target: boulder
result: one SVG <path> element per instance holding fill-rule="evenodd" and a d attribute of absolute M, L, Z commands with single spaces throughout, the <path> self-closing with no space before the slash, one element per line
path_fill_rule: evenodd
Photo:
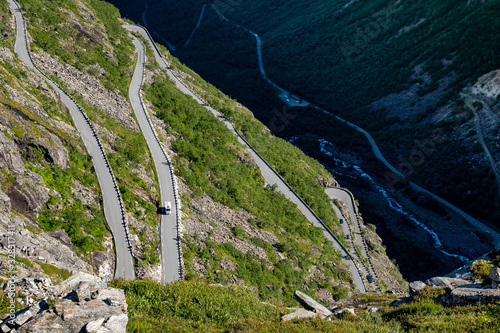
<path fill-rule="evenodd" d="M 452 300 L 452 305 L 460 305 L 475 304 L 479 303 L 483 304 L 495 302 L 500 301 L 500 289 L 488 289 L 466 288 L 457 288 L 452 290 L 451 294 Z"/>
<path fill-rule="evenodd" d="M 11 322 L 9 317 L 3 324 L 5 331 L 5 323 L 9 326 L 15 327 L 19 327 L 30 321 L 34 317 L 41 311 L 49 309 L 47 304 L 43 299 L 41 301 L 23 310 L 16 312 L 15 317 Z"/>
<path fill-rule="evenodd" d="M 6 323 L 4 323 L 0 325 L 0 332 L 2 333 L 6 333 L 11 332 L 12 328 Z"/>
<path fill-rule="evenodd" d="M 90 287 L 107 288 L 100 278 L 84 272 L 77 272 L 67 279 L 56 285 L 52 287 L 52 292 L 56 295 L 60 295 L 64 293 L 68 293 L 71 291 L 82 282 L 88 282 Z"/>
<path fill-rule="evenodd" d="M 83 281 L 82 281 L 74 288 L 73 293 L 74 297 L 77 302 L 89 301 L 91 299 L 90 284 L 89 282 Z"/>
<path fill-rule="evenodd" d="M 67 321 L 74 317 L 78 310 L 78 305 L 71 300 L 69 299 L 64 299 L 66 300 L 62 300 L 55 305 L 55 313 L 61 317 L 61 319 Z"/>
<path fill-rule="evenodd" d="M 58 240 L 63 244 L 65 245 L 74 252 L 75 252 L 74 246 L 73 245 L 68 235 L 65 231 L 61 229 L 56 229 L 58 230 L 46 232 L 48 235 Z"/>
<path fill-rule="evenodd" d="M 292 313 L 282 316 L 281 319 L 283 321 L 287 321 L 300 318 L 306 318 L 322 316 L 320 317 L 324 318 L 324 316 L 318 313 L 317 313 L 303 309 L 300 309 Z"/>
<path fill-rule="evenodd" d="M 469 281 L 461 279 L 456 278 L 442 277 L 434 277 L 425 281 L 425 285 L 426 284 L 433 287 L 447 287 L 451 289 L 453 289 L 457 287 L 471 284 Z"/>
<path fill-rule="evenodd" d="M 495 267 L 490 270 L 489 277 L 492 281 L 492 288 L 495 289 L 499 289 L 500 287 L 500 268 L 496 267 Z"/>
<path fill-rule="evenodd" d="M 423 289 L 427 286 L 424 282 L 420 281 L 414 281 L 409 284 L 409 294 L 412 296 L 416 295 L 419 291 Z"/>
<path fill-rule="evenodd" d="M 35 311 L 30 308 L 29 308 L 23 312 L 16 314 L 16 318 L 12 321 L 16 326 L 21 326 L 33 317 L 36 313 Z"/>
<path fill-rule="evenodd" d="M 127 314 L 123 313 L 124 314 L 114 315 L 110 316 L 106 321 L 103 326 L 107 329 L 112 332 L 125 332 L 128 321 L 128 317 Z"/>
<path fill-rule="evenodd" d="M 327 317 L 333 314 L 332 313 L 332 312 L 309 296 L 300 291 L 296 291 L 295 296 L 302 305 L 307 309 L 312 310 L 318 313 L 322 314 Z"/>

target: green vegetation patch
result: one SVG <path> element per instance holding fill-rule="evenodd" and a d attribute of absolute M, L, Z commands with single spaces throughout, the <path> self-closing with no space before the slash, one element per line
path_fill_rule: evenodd
<path fill-rule="evenodd" d="M 0 46 L 9 48 L 9 49 L 13 50 L 15 33 L 14 20 L 10 21 L 13 25 L 12 26 L 8 25 L 8 19 L 12 18 L 10 10 L 10 6 L 8 4 L 6 0 L 0 0 L 0 34 L 3 38 L 0 38 Z"/>
<path fill-rule="evenodd" d="M 186 280 L 196 280 L 201 278 L 192 272 L 192 261 L 194 257 L 203 262 L 206 267 L 207 272 L 203 279 L 212 282 L 225 284 L 233 279 L 233 275 L 253 286 L 261 299 L 266 300 L 272 300 L 288 306 L 296 306 L 293 294 L 297 289 L 310 294 L 313 298 L 316 288 L 327 288 L 336 300 L 348 295 L 348 289 L 339 285 L 334 287 L 331 286 L 331 281 L 346 281 L 349 277 L 340 269 L 333 266 L 337 259 L 331 254 L 335 251 L 327 244 L 322 255 L 316 254 L 299 249 L 302 243 L 290 238 L 284 243 L 278 243 L 273 246 L 261 240 L 251 239 L 252 243 L 264 249 L 267 255 L 267 260 L 260 258 L 250 251 L 245 253 L 239 250 L 233 245 L 229 243 L 224 243 L 219 245 L 207 240 L 203 248 L 187 241 L 184 257 L 187 273 Z M 221 270 L 219 263 L 228 259 L 236 264 L 235 270 Z M 314 265 L 322 272 L 323 278 L 312 277 L 308 279 L 309 271 Z M 288 257 L 282 260 L 276 253 L 276 249 Z M 304 286 L 306 284 L 312 292 L 307 291 Z"/>
<path fill-rule="evenodd" d="M 33 268 L 33 263 L 29 260 L 25 258 L 21 257 L 17 257 L 16 255 L 16 261 L 21 263 L 29 267 Z"/>
<path fill-rule="evenodd" d="M 47 209 L 41 212 L 37 221 L 41 228 L 47 231 L 53 231 L 58 229 L 62 229 L 66 231 L 78 253 L 87 253 L 96 250 L 104 250 L 102 244 L 105 238 L 108 234 L 106 223 L 104 217 L 100 208 L 96 206 L 88 207 L 84 207 L 81 202 L 77 201 L 71 205 L 67 206 L 59 211 Z M 52 204 L 50 198 L 48 204 Z"/>
<path fill-rule="evenodd" d="M 24 226 L 24 228 L 28 230 L 34 234 L 37 235 L 41 234 L 41 230 L 37 228 L 28 226 Z"/>
<path fill-rule="evenodd" d="M 57 191 L 61 195 L 50 197 L 46 204 L 46 209 L 39 214 L 37 221 L 40 227 L 46 231 L 53 231 L 57 229 L 62 229 L 66 231 L 78 253 L 85 253 L 94 250 L 103 250 L 102 242 L 108 234 L 107 226 L 101 208 L 97 202 L 90 207 L 85 207 L 81 201 L 75 199 L 72 193 L 73 182 L 77 180 L 87 187 L 92 188 L 97 182 L 95 176 L 92 172 L 92 164 L 89 157 L 85 155 L 76 148 L 69 146 L 69 155 L 70 167 L 64 169 L 54 164 L 44 163 L 43 159 L 35 154 L 34 157 L 27 158 L 27 168 L 39 174 L 43 177 L 45 185 Z M 61 207 L 60 209 L 49 209 L 53 205 L 57 205 Z"/>
<path fill-rule="evenodd" d="M 396 308 L 383 306 L 378 313 L 364 312 L 365 308 L 356 309 L 358 316 L 346 315 L 340 319 L 333 317 L 330 321 L 312 318 L 295 320 L 288 322 L 281 322 L 279 317 L 293 311 L 270 303 L 262 303 L 249 289 L 236 286 L 211 285 L 201 282 L 192 282 L 180 281 L 164 286 L 148 281 L 115 281 L 111 285 L 125 290 L 128 306 L 129 321 L 126 332 L 157 332 L 161 331 L 176 332 L 290 332 L 298 333 L 321 332 L 359 333 L 374 332 L 394 333 L 405 332 L 500 332 L 500 305 L 452 307 L 445 307 L 427 300 L 406 304 Z"/>
<path fill-rule="evenodd" d="M 230 327 L 240 322 L 251 321 L 270 321 L 278 318 L 279 310 L 273 305 L 261 303 L 252 293 L 250 289 L 236 286 L 209 285 L 201 282 L 190 282 L 180 281 L 163 286 L 149 281 L 116 281 L 111 285 L 125 290 L 129 314 L 129 323 L 127 327 L 128 332 L 174 331 L 178 332 L 194 330 L 201 331 L 224 331 L 224 327 Z"/>
<path fill-rule="evenodd" d="M 62 269 L 50 264 L 39 262 L 41 261 L 35 261 L 42 269 L 44 273 L 51 277 L 52 281 L 54 285 L 69 278 L 72 274 L 71 272 L 65 269 Z"/>

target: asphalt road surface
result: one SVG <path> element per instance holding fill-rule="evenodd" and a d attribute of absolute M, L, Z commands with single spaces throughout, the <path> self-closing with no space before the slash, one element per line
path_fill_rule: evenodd
<path fill-rule="evenodd" d="M 160 190 L 160 195 L 161 199 L 160 204 L 161 209 L 160 236 L 162 268 L 162 283 L 169 283 L 178 280 L 182 273 L 182 261 L 178 236 L 177 214 L 179 213 L 177 208 L 175 196 L 175 185 L 172 177 L 173 173 L 171 169 L 172 167 L 160 144 L 149 120 L 141 100 L 140 91 L 142 86 L 144 71 L 145 49 L 143 43 L 136 38 L 132 36 L 134 44 L 138 52 L 137 62 L 129 90 L 129 96 L 131 104 L 144 137 L 146 140 L 156 168 Z M 170 215 L 165 214 L 165 201 L 170 201 L 172 205 Z"/>
<path fill-rule="evenodd" d="M 345 190 L 341 188 L 328 188 L 324 190 L 330 198 L 335 199 L 341 201 L 346 205 L 351 223 L 352 227 L 352 231 L 354 235 L 354 239 L 351 238 L 352 244 L 361 248 L 362 255 L 370 262 L 370 258 L 368 253 L 366 247 L 364 240 L 357 217 L 354 200 L 352 196 Z M 371 275 L 375 280 L 376 276 L 374 271 L 371 266 L 366 267 L 362 264 L 361 269 L 362 273 L 366 275 Z M 348 225 L 348 221 L 345 220 L 342 225 L 344 233 L 348 232 L 350 233 L 351 231 Z M 342 215 L 337 207 L 332 203 L 332 204 L 337 215 L 337 217 L 342 218 Z M 374 280 L 370 284 L 376 289 L 381 289 Z"/>
<path fill-rule="evenodd" d="M 128 240 L 124 223 L 124 218 L 121 204 L 116 187 L 113 175 L 105 157 L 104 152 L 92 127 L 80 110 L 79 106 L 61 89 L 49 79 L 47 81 L 59 95 L 62 101 L 67 107 L 72 117 L 75 126 L 79 132 L 90 156 L 91 156 L 94 167 L 102 193 L 103 200 L 104 214 L 113 236 L 115 247 L 116 260 L 115 275 L 116 278 L 124 278 L 130 280 L 135 278 L 135 273 L 132 255 Z M 26 40 L 26 36 L 24 28 L 25 24 L 23 15 L 18 5 L 12 0 L 8 0 L 11 9 L 14 13 L 16 21 L 16 39 L 14 49 L 20 59 L 30 68 L 42 74 L 35 66 L 30 56 Z"/>

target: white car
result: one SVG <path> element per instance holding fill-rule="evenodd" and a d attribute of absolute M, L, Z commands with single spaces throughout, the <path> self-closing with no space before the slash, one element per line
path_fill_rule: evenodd
<path fill-rule="evenodd" d="M 166 201 L 165 204 L 165 213 L 166 215 L 170 215 L 171 213 L 171 203 L 170 201 Z"/>

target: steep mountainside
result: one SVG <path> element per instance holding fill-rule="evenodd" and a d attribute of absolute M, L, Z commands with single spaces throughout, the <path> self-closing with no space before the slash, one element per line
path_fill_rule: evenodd
<path fill-rule="evenodd" d="M 492 251 L 487 259 L 468 265 L 453 278 L 438 277 L 410 284 L 410 297 L 389 291 L 407 289 L 397 266 L 387 256 L 385 246 L 371 221 L 379 214 L 392 217 L 385 222 L 407 240 L 402 248 L 422 250 L 411 262 L 421 273 L 429 261 L 453 261 L 453 266 L 464 259 L 457 252 L 473 255 L 489 247 L 489 236 L 460 225 L 460 220 L 421 197 L 412 199 L 431 209 L 423 210 L 439 237 L 426 227 L 417 228 L 412 217 L 394 200 L 387 200 L 381 187 L 357 165 L 362 163 L 325 140 L 317 140 L 326 156 L 344 158 L 354 164 L 333 178 L 331 170 L 290 143 L 273 135 L 245 106 L 222 93 L 172 56 L 162 45 L 155 46 L 170 68 L 161 67 L 145 36 L 134 32 L 135 40 L 123 27 L 126 23 L 111 4 L 98 0 L 55 1 L 43 0 L 21 0 L 32 58 L 36 65 L 69 93 L 82 107 L 96 133 L 80 133 L 64 101 L 42 75 L 26 66 L 14 53 L 16 33 L 13 14 L 4 0 L 0 3 L 0 197 L 0 332 L 146 332 L 167 331 L 190 332 L 333 332 L 396 332 L 419 331 L 440 332 L 499 331 L 500 251 Z M 161 286 L 160 220 L 158 214 L 165 214 L 152 157 L 130 105 L 129 85 L 141 87 L 141 99 L 158 139 L 173 165 L 182 201 L 180 244 L 183 256 L 182 280 Z M 137 281 L 111 280 L 115 263 L 114 245 L 105 217 L 95 155 L 89 156 L 86 135 L 100 137 L 124 201 Z M 244 139 L 275 169 L 353 255 L 358 252 L 358 265 L 373 265 L 374 276 L 363 276 L 369 292 L 379 286 L 389 293 L 358 293 L 345 259 L 325 237 L 277 187 L 266 182 L 256 154 L 251 153 L 227 125 L 229 119 Z M 469 108 L 483 148 L 495 127 L 484 120 L 496 120 L 496 110 L 490 106 L 499 89 L 497 72 L 481 77 L 476 85 L 463 91 L 464 108 Z M 146 46 L 144 80 L 139 85 L 131 80 L 141 50 L 139 40 Z M 355 199 L 347 191 L 338 188 L 337 178 L 350 179 L 360 196 Z M 314 153 L 312 135 L 292 138 Z M 408 241 L 413 235 L 424 243 L 445 244 L 431 248 Z M 405 208 L 419 209 L 412 201 L 398 195 Z M 346 192 L 347 197 L 329 198 L 336 191 Z M 286 107 L 277 117 L 289 121 Z M 224 112 L 214 116 L 209 105 Z M 443 236 L 443 228 L 457 224 Z M 440 218 L 448 221 L 447 226 L 439 226 Z M 399 209 L 401 217 L 387 212 Z M 381 195 L 371 198 L 374 187 Z M 188 96 L 193 92 L 204 100 Z"/>
<path fill-rule="evenodd" d="M 409 236 L 418 249 L 397 246 L 390 249 L 402 266 L 411 258 L 401 254 L 419 251 L 421 258 L 434 257 L 421 266 L 448 265 L 449 258 L 438 253 L 429 234 L 414 237 L 412 216 L 438 234 L 447 251 L 470 258 L 485 252 L 492 245 L 488 234 L 464 224 L 462 219 L 423 192 L 414 191 L 407 181 L 398 177 L 376 159 L 365 137 L 351 127 L 311 106 L 300 104 L 303 99 L 344 118 L 370 132 L 387 161 L 405 177 L 494 228 L 498 228 L 500 199 L 499 92 L 495 79 L 500 63 L 494 52 L 498 47 L 498 1 L 398 1 L 380 0 L 367 3 L 359 1 L 214 1 L 193 0 L 182 2 L 168 0 L 141 2 L 131 0 L 116 2 L 125 15 L 150 27 L 164 43 L 168 42 L 173 53 L 208 80 L 252 109 L 255 115 L 277 135 L 287 139 L 334 170 L 339 181 L 356 191 L 370 215 L 369 223 L 376 224 L 390 244 L 406 244 Z M 363 178 L 353 166 L 359 167 L 370 175 L 374 183 Z M 400 202 L 408 214 L 401 214 L 389 200 Z M 418 274 L 414 268 L 405 267 L 408 276 Z M 281 95 L 283 88 L 297 97 Z M 405 237 L 395 230 L 404 228 Z"/>
<path fill-rule="evenodd" d="M 114 270 L 113 244 L 102 211 L 100 192 L 91 161 L 66 109 L 59 98 L 41 76 L 26 68 L 13 54 L 14 22 L 6 4 L 2 2 L 6 19 L 2 53 L 3 82 L 2 97 L 4 158 L 2 181 L 2 193 L 6 193 L 4 223 L 10 220 L 19 232 L 28 239 L 18 243 L 18 256 L 26 258 L 20 266 L 26 269 L 45 267 L 46 263 L 71 271 L 80 270 L 94 272 L 106 280 L 112 278 Z M 50 55 L 32 44 L 33 59 L 48 75 L 54 74 L 57 80 L 85 104 L 85 100 L 94 106 L 86 105 L 98 133 L 105 145 L 105 149 L 112 164 L 123 164 L 122 168 L 114 167 L 121 188 L 127 210 L 132 213 L 126 217 L 133 236 L 133 250 L 140 266 L 138 270 L 139 276 L 157 277 L 155 272 L 158 261 L 156 228 L 154 172 L 149 168 L 141 134 L 132 118 L 126 97 L 120 95 L 117 89 L 107 90 L 97 78 L 57 60 L 58 55 Z M 43 44 L 49 52 L 62 53 L 71 48 L 77 49 L 87 42 L 78 34 L 92 30 L 96 36 L 107 36 L 103 23 L 84 5 L 72 8 L 75 12 L 61 8 L 56 11 L 48 5 L 41 6 L 34 2 L 26 5 L 40 12 L 27 12 L 36 17 L 37 33 L 42 30 L 39 25 L 49 27 L 43 14 L 50 10 L 52 19 L 59 22 L 56 30 L 62 40 L 45 38 L 50 44 Z M 81 11 L 95 22 L 77 31 L 70 28 L 86 22 L 75 14 Z M 98 77 L 106 73 L 95 61 L 86 69 Z M 108 65 L 119 67 L 113 53 L 109 53 Z M 87 45 L 89 57 L 96 56 L 96 46 Z M 81 67 L 85 58 L 81 57 L 77 62 Z M 138 155 L 132 160 L 133 147 Z M 72 33 L 79 36 L 78 40 L 70 37 Z"/>
<path fill-rule="evenodd" d="M 296 207 L 272 186 L 267 186 L 252 158 L 226 127 L 204 108 L 179 91 L 158 66 L 148 48 L 143 94 L 145 104 L 161 141 L 172 159 L 182 198 L 184 231 L 182 241 L 186 279 L 246 285 L 263 300 L 273 300 L 280 304 L 292 305 L 297 303 L 292 296 L 295 290 L 305 291 L 328 303 L 355 290 L 350 275 L 341 258 L 317 227 L 313 227 Z M 1 224 L 4 229 L 0 253 L 8 255 L 9 230 L 15 228 L 18 277 L 50 276 L 56 281 L 68 277 L 72 271 L 83 271 L 100 276 L 105 282 L 112 278 L 115 263 L 112 239 L 102 212 L 102 199 L 92 162 L 65 106 L 43 77 L 29 69 L 13 54 L 15 32 L 14 21 L 5 2 L 1 0 L 3 18 L 0 72 L 2 83 L 0 112 Z M 136 52 L 116 9 L 102 1 L 55 2 L 38 0 L 21 0 L 20 4 L 26 20 L 29 45 L 34 63 L 63 88 L 83 107 L 103 144 L 124 201 L 138 278 L 161 279 L 161 266 L 158 233 L 158 187 L 153 163 L 128 101 L 128 87 L 135 62 Z M 232 115 L 252 143 L 317 213 L 328 227 L 347 245 L 324 187 L 338 185 L 330 173 L 320 164 L 288 143 L 271 135 L 268 129 L 255 119 L 249 111 L 208 84 L 160 47 L 164 56 L 193 89 L 210 97 L 211 102 Z M 380 274 L 380 283 L 384 288 L 400 290 L 406 285 L 394 264 L 388 259 L 377 235 L 368 230 L 375 246 L 371 253 L 378 258 L 376 269 L 392 273 Z M 10 273 L 6 258 L 2 262 L 2 276 L 8 277 Z"/>
<path fill-rule="evenodd" d="M 266 186 L 254 161 L 243 149 L 231 132 L 206 110 L 173 88 L 172 84 L 165 80 L 165 73 L 159 71 L 150 53 L 146 67 L 145 96 L 158 117 L 167 123 L 166 132 L 159 128 L 160 137 L 169 138 L 168 150 L 175 154 L 174 161 L 181 183 L 180 189 L 185 215 L 184 221 L 184 254 L 187 278 L 214 281 L 223 283 L 250 284 L 264 298 L 290 299 L 294 287 L 314 291 L 325 301 L 344 293 L 346 285 L 341 282 L 347 272 L 330 255 L 332 247 L 292 204 L 270 186 Z M 231 111 L 242 118 L 240 124 L 248 126 L 245 136 L 249 139 L 254 135 L 261 136 L 259 145 L 254 146 L 268 157 L 265 146 L 281 147 L 278 151 L 273 150 L 273 164 L 333 230 L 339 235 L 338 227 L 328 199 L 324 199 L 323 186 L 333 186 L 335 182 L 322 166 L 292 146 L 270 135 L 268 130 L 254 119 L 247 109 L 222 94 L 176 60 L 169 56 L 167 61 L 194 91 L 203 96 L 207 96 L 222 109 Z M 385 276 L 383 284 L 389 289 L 399 289 L 402 285 L 401 278 L 381 248 L 379 256 L 387 259 L 377 269 L 392 269 L 392 274 Z"/>

